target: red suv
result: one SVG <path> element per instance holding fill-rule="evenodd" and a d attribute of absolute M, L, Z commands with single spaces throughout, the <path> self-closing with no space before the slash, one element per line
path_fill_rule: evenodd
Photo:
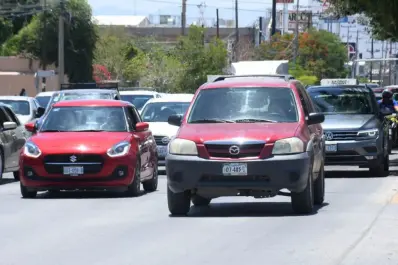
<path fill-rule="evenodd" d="M 323 114 L 316 113 L 311 100 L 302 84 L 296 80 L 286 80 L 269 77 L 243 77 L 230 77 L 202 85 L 197 91 L 185 116 L 169 116 L 169 124 L 180 126 L 178 133 L 169 144 L 166 164 L 168 188 L 167 193 L 169 211 L 174 215 L 186 215 L 189 211 L 191 202 L 198 206 L 208 205 L 213 198 L 224 196 L 252 196 L 256 198 L 272 197 L 279 195 L 290 195 L 294 213 L 307 214 L 312 212 L 315 204 L 322 204 L 324 200 L 324 161 L 325 155 L 323 133 L 321 124 L 324 120 Z M 281 189 L 288 189 L 291 193 L 281 193 Z"/>

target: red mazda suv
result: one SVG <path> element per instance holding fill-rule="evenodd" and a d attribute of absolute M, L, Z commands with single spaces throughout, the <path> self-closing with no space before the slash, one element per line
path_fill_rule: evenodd
<path fill-rule="evenodd" d="M 321 124 L 324 120 L 323 114 L 316 113 L 311 100 L 302 84 L 296 80 L 286 80 L 270 77 L 236 77 L 232 76 L 202 85 L 197 91 L 185 116 L 170 116 L 168 122 L 173 125 L 180 126 L 178 133 L 169 143 L 166 159 L 168 208 L 172 215 L 184 215 L 189 213 L 191 202 L 197 206 L 207 206 L 213 198 L 224 196 L 251 196 L 257 198 L 273 197 L 277 195 L 290 196 L 293 210 L 299 214 L 308 214 L 313 212 L 314 204 L 324 204 L 324 171 L 325 143 Z M 286 188 L 291 192 L 280 192 Z"/>
<path fill-rule="evenodd" d="M 83 190 L 103 190 L 122 191 L 131 196 L 136 196 L 140 194 L 141 182 L 145 191 L 156 191 L 158 183 L 157 160 L 157 147 L 147 123 L 141 122 L 141 118 L 134 106 L 127 102 L 112 100 L 78 100 L 74 101 L 62 101 L 54 104 L 44 117 L 40 127 L 36 128 L 34 123 L 25 124 L 26 130 L 36 133 L 28 139 L 20 156 L 20 188 L 23 198 L 31 198 L 36 197 L 38 191 Z"/>

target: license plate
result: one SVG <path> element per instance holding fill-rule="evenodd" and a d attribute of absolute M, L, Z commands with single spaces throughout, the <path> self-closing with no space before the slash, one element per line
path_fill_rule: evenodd
<path fill-rule="evenodd" d="M 223 165 L 222 172 L 223 175 L 231 175 L 235 176 L 240 175 L 247 175 L 247 164 L 243 163 L 229 163 Z"/>
<path fill-rule="evenodd" d="M 66 175 L 76 176 L 84 174 L 84 172 L 83 167 L 64 167 L 63 170 L 63 174 Z"/>
<path fill-rule="evenodd" d="M 337 145 L 335 144 L 333 145 L 326 145 L 326 152 L 337 152 Z"/>
<path fill-rule="evenodd" d="M 159 158 L 160 157 L 165 157 L 167 153 L 167 146 L 158 146 L 157 148 Z"/>

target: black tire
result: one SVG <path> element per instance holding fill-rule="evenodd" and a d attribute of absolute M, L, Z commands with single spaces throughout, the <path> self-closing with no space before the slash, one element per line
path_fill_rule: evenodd
<path fill-rule="evenodd" d="M 20 179 L 20 176 L 19 171 L 14 171 L 13 174 L 14 179 L 17 181 L 21 180 Z"/>
<path fill-rule="evenodd" d="M 307 185 L 305 189 L 301 192 L 291 192 L 291 200 L 293 211 L 297 214 L 309 214 L 313 212 L 314 206 L 314 190 L 313 192 L 314 185 L 312 175 L 312 168 L 310 168 L 310 169 L 307 181 Z"/>
<path fill-rule="evenodd" d="M 179 193 L 174 193 L 169 189 L 171 188 L 167 187 L 167 196 L 169 212 L 173 215 L 187 215 L 190 209 L 191 198 L 190 193 L 191 192 L 187 191 Z"/>
<path fill-rule="evenodd" d="M 22 183 L 21 181 L 20 183 L 20 188 L 21 194 L 23 198 L 35 198 L 37 195 L 37 191 L 29 191 Z"/>
<path fill-rule="evenodd" d="M 205 198 L 198 195 L 193 195 L 195 196 L 192 196 L 191 200 L 193 204 L 193 205 L 198 206 L 208 206 L 210 204 L 211 200 L 212 199 Z"/>
<path fill-rule="evenodd" d="M 132 182 L 128 187 L 127 192 L 126 190 L 126 195 L 130 197 L 136 197 L 140 195 L 141 193 L 141 182 L 140 178 L 141 174 L 141 163 L 139 159 L 137 159 L 135 172 L 133 181 Z"/>
<path fill-rule="evenodd" d="M 154 171 L 152 178 L 151 179 L 144 182 L 143 183 L 143 187 L 146 192 L 153 192 L 157 190 L 158 184 L 158 168 L 156 165 Z"/>
<path fill-rule="evenodd" d="M 325 177 L 324 166 L 322 163 L 320 170 L 318 178 L 314 181 L 314 204 L 317 205 L 322 205 L 324 201 L 325 195 Z"/>
<path fill-rule="evenodd" d="M 369 170 L 371 175 L 377 177 L 384 177 L 388 176 L 389 172 L 389 156 L 388 154 L 383 158 L 379 158 L 379 162 L 376 166 L 370 167 L 370 169 Z"/>

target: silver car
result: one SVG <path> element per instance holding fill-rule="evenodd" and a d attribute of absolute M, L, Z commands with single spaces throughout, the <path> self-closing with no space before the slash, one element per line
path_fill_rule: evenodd
<path fill-rule="evenodd" d="M 29 122 L 33 121 L 38 118 L 43 114 L 45 109 L 42 107 L 40 105 L 36 99 L 32 97 L 20 96 L 0 96 L 0 102 L 10 107 L 16 115 L 22 124 L 25 124 Z"/>

